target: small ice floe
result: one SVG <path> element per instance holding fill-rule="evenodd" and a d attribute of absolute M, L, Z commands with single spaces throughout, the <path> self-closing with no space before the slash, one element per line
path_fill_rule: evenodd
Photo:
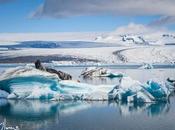
<path fill-rule="evenodd" d="M 112 72 L 111 71 L 111 70 L 100 67 L 91 67 L 87 68 L 84 68 L 86 69 L 81 72 L 81 76 L 85 77 L 83 78 L 92 77 L 110 77 L 108 78 L 123 77 L 124 75 L 125 74 L 118 72 L 120 73 Z"/>
<path fill-rule="evenodd" d="M 143 63 L 143 65 L 139 68 L 142 69 L 153 69 L 154 68 L 152 64 L 148 63 Z"/>

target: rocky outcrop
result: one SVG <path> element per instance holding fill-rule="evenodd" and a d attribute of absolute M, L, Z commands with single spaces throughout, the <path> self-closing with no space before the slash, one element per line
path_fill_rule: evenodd
<path fill-rule="evenodd" d="M 71 75 L 64 72 L 55 70 L 55 69 L 45 67 L 42 65 L 40 60 L 37 60 L 35 63 L 35 68 L 43 71 L 48 71 L 46 72 L 57 74 L 60 79 L 63 80 L 71 80 L 72 78 L 72 76 Z"/>

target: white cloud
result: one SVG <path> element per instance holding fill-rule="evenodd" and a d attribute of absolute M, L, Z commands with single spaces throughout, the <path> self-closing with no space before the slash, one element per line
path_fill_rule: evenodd
<path fill-rule="evenodd" d="M 171 16 L 175 16 L 175 1 L 173 0 L 45 0 L 45 2 L 33 13 L 33 17 L 51 17 L 58 18 L 74 16 L 89 15 L 105 14 L 118 15 L 126 15 L 130 16 L 143 15 L 156 15 Z"/>
<path fill-rule="evenodd" d="M 124 26 L 118 27 L 115 31 L 115 33 L 122 34 L 140 34 L 153 32 L 156 30 L 152 28 L 149 28 L 148 26 L 140 24 L 131 23 L 126 26 Z"/>

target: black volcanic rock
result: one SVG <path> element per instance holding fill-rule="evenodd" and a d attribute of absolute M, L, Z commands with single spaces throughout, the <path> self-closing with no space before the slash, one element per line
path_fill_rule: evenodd
<path fill-rule="evenodd" d="M 40 70 L 44 70 L 42 71 L 46 70 L 42 65 L 40 60 L 37 60 L 35 63 L 35 68 Z"/>
<path fill-rule="evenodd" d="M 61 71 L 58 71 L 54 69 L 50 68 L 46 68 L 42 65 L 40 60 L 37 60 L 35 63 L 35 68 L 40 70 L 49 72 L 50 73 L 57 74 L 60 79 L 63 80 L 71 80 L 72 78 L 72 76 L 71 75 Z"/>

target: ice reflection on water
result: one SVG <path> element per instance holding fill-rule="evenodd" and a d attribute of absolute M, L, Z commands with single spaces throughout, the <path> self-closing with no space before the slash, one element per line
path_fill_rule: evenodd
<path fill-rule="evenodd" d="M 42 128 L 47 128 L 50 126 L 60 126 L 59 119 L 60 121 L 62 116 L 75 116 L 75 120 L 76 120 L 76 116 L 75 115 L 83 111 L 85 117 L 89 115 L 88 114 L 90 109 L 95 109 L 102 114 L 103 114 L 101 110 L 101 113 L 99 108 L 107 109 L 111 109 L 111 108 L 117 112 L 119 116 L 123 116 L 125 117 L 127 116 L 132 117 L 132 115 L 138 115 L 136 114 L 146 115 L 149 117 L 153 117 L 168 113 L 171 108 L 169 103 L 162 102 L 156 103 L 146 103 L 148 104 L 143 103 L 137 104 L 139 103 L 128 103 L 130 104 L 119 102 L 120 103 L 114 102 L 92 102 L 72 101 L 62 102 L 48 101 L 44 101 L 18 100 L 11 100 L 1 99 L 0 102 L 0 119 L 2 119 L 6 118 L 8 124 L 12 126 L 18 125 L 21 129 L 26 130 L 38 130 Z M 63 125 L 66 129 L 66 124 L 60 124 Z M 98 116 L 94 111 L 94 116 Z M 48 128 L 50 129 L 52 130 L 52 128 Z"/>

